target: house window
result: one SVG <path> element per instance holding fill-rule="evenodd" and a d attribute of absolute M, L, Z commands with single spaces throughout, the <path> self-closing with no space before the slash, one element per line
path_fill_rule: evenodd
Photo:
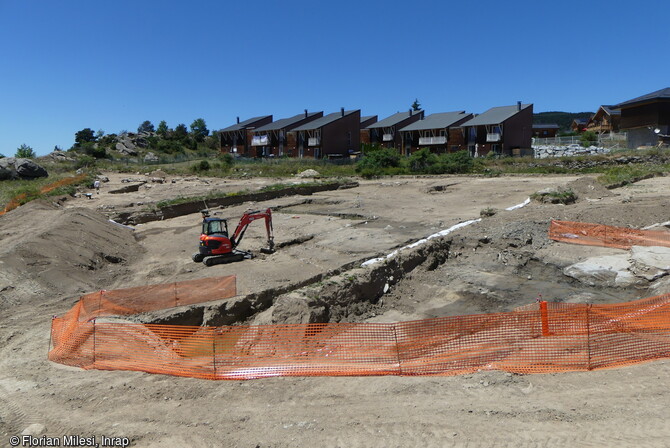
<path fill-rule="evenodd" d="M 471 127 L 469 131 L 469 140 L 472 141 L 476 140 L 477 133 L 476 131 L 476 127 Z"/>

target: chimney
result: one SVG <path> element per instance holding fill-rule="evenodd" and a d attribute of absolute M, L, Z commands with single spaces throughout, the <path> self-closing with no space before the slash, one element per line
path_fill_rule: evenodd
<path fill-rule="evenodd" d="M 235 117 L 237 118 L 237 122 L 239 125 L 240 121 L 239 116 Z"/>
<path fill-rule="evenodd" d="M 517 111 L 521 111 L 521 105 L 522 105 L 521 101 L 518 101 L 517 104 Z"/>
<path fill-rule="evenodd" d="M 341 115 L 343 118 L 345 114 L 344 111 L 344 107 L 341 107 Z"/>
<path fill-rule="evenodd" d="M 308 118 L 308 109 L 304 109 L 305 118 Z"/>

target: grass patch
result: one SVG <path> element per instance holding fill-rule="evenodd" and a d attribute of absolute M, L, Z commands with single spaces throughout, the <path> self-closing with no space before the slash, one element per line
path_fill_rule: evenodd
<path fill-rule="evenodd" d="M 634 165 L 625 165 L 608 168 L 597 180 L 606 186 L 611 188 L 626 185 L 632 183 L 648 178 L 663 175 L 664 172 L 670 170 L 670 165 L 653 165 L 638 164 Z"/>
<path fill-rule="evenodd" d="M 93 181 L 91 175 L 83 175 L 72 184 L 67 182 L 75 176 L 61 174 L 53 176 L 31 180 L 6 180 L 0 182 L 0 209 L 4 209 L 10 202 L 14 205 L 19 206 L 36 199 L 42 199 L 53 196 L 72 195 L 80 185 L 91 185 Z"/>
<path fill-rule="evenodd" d="M 206 195 L 194 196 L 185 197 L 181 196 L 173 199 L 160 201 L 155 204 L 155 208 L 159 209 L 165 207 L 177 205 L 185 203 L 201 201 L 206 201 L 210 199 L 216 199 L 226 197 L 230 197 L 242 195 L 251 193 L 251 191 L 247 189 L 238 191 L 226 193 L 214 192 L 216 191 L 211 192 Z"/>
<path fill-rule="evenodd" d="M 231 197 L 254 193 L 253 191 L 246 189 L 227 193 L 222 193 L 214 191 L 209 193 L 206 195 L 183 197 L 181 196 L 173 199 L 160 201 L 156 203 L 154 207 L 158 209 L 190 202 L 205 201 L 212 199 L 217 199 L 225 197 Z M 333 184 L 337 182 L 307 182 L 295 184 L 291 183 L 278 183 L 265 186 L 254 192 L 260 193 L 284 190 L 289 188 L 304 187 L 309 187 Z"/>
<path fill-rule="evenodd" d="M 559 188 L 555 190 L 547 190 L 534 193 L 529 197 L 533 200 L 546 203 L 558 204 L 558 203 L 567 205 L 575 202 L 577 198 L 576 194 L 572 190 L 568 189 Z"/>

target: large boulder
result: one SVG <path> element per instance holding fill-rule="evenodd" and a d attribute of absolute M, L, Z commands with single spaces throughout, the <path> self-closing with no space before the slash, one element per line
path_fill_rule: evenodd
<path fill-rule="evenodd" d="M 116 143 L 115 148 L 116 150 L 122 154 L 132 156 L 136 156 L 138 153 L 136 147 L 129 141 L 124 141 L 126 140 Z"/>
<path fill-rule="evenodd" d="M 159 161 L 159 157 L 152 152 L 148 152 L 145 156 L 144 158 L 144 162 L 157 162 Z"/>
<path fill-rule="evenodd" d="M 611 286 L 624 287 L 633 285 L 640 282 L 629 270 L 631 263 L 626 253 L 620 255 L 610 255 L 590 258 L 582 262 L 574 264 L 565 268 L 563 272 L 568 276 L 576 279 L 583 283 L 593 286 Z"/>
<path fill-rule="evenodd" d="M 328 321 L 328 311 L 324 305 L 319 303 L 315 299 L 306 297 L 298 293 L 288 293 L 277 298 L 274 305 L 271 308 L 271 322 L 274 324 L 297 324 L 322 323 Z"/>
<path fill-rule="evenodd" d="M 4 180 L 11 179 L 15 178 L 16 173 L 13 164 L 9 164 L 8 161 L 12 158 L 0 158 L 0 180 Z"/>
<path fill-rule="evenodd" d="M 124 133 L 117 136 L 115 148 L 118 152 L 124 155 L 133 156 L 138 155 L 139 148 L 148 148 L 149 144 L 148 138 L 154 135 L 151 133 L 142 133 L 138 134 L 130 133 Z"/>
<path fill-rule="evenodd" d="M 33 179 L 43 177 L 48 177 L 48 173 L 46 169 L 39 165 L 31 159 L 10 157 L 0 159 L 0 180 L 13 179 Z"/>
<path fill-rule="evenodd" d="M 670 248 L 653 246 L 648 247 L 638 246 L 632 246 L 630 256 L 632 263 L 632 267 L 631 271 L 639 277 L 645 278 L 646 280 L 653 281 L 659 278 L 667 275 L 670 270 Z"/>
<path fill-rule="evenodd" d="M 309 169 L 296 174 L 295 173 L 295 177 L 304 178 L 316 178 L 321 177 L 320 173 L 317 171 L 313 169 Z"/>

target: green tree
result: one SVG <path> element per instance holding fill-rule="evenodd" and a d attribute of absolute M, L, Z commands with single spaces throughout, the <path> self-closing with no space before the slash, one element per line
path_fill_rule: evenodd
<path fill-rule="evenodd" d="M 413 111 L 417 111 L 421 110 L 421 105 L 418 101 L 418 99 L 414 99 L 416 100 L 412 103 L 411 107 Z"/>
<path fill-rule="evenodd" d="M 185 124 L 178 124 L 175 128 L 172 134 L 173 134 L 174 139 L 179 140 L 185 140 L 188 136 L 188 132 L 187 128 Z"/>
<path fill-rule="evenodd" d="M 205 146 L 210 149 L 215 151 L 219 151 L 220 149 L 220 136 L 218 132 L 219 131 L 213 131 L 210 136 L 208 136 L 205 140 Z"/>
<path fill-rule="evenodd" d="M 105 134 L 104 130 L 100 129 L 96 132 L 95 137 L 95 139 L 98 140 L 104 136 Z"/>
<path fill-rule="evenodd" d="M 139 126 L 137 132 L 140 133 L 150 133 L 155 132 L 155 129 L 153 124 L 148 120 L 146 120 Z"/>
<path fill-rule="evenodd" d="M 32 158 L 36 157 L 36 155 L 33 149 L 29 146 L 25 144 L 22 144 L 17 150 L 15 156 L 17 158 Z"/>
<path fill-rule="evenodd" d="M 85 128 L 75 133 L 75 146 L 78 147 L 82 144 L 86 142 L 94 142 L 96 139 L 95 134 L 93 130 L 89 128 Z"/>
<path fill-rule="evenodd" d="M 97 159 L 105 158 L 107 155 L 105 147 L 98 143 L 94 142 L 86 142 L 81 145 L 81 147 L 86 155 L 91 156 Z"/>
<path fill-rule="evenodd" d="M 0 152 L 0 158 L 5 158 L 4 154 L 1 154 Z"/>
<path fill-rule="evenodd" d="M 161 120 L 155 132 L 159 135 L 164 138 L 166 137 L 169 131 L 169 129 L 165 120 Z"/>
<path fill-rule="evenodd" d="M 197 118 L 199 119 L 194 120 L 190 127 L 191 129 L 191 133 L 194 139 L 198 142 L 202 142 L 209 135 L 209 131 L 206 126 L 205 120 L 201 118 Z"/>

